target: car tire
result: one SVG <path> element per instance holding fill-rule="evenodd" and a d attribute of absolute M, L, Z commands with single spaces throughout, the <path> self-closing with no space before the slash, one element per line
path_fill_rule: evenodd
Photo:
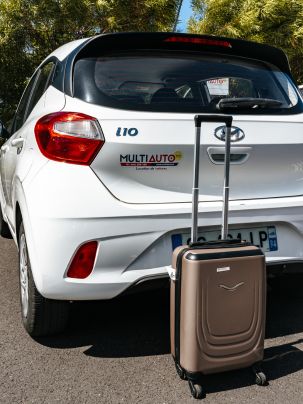
<path fill-rule="evenodd" d="M 12 239 L 12 236 L 9 228 L 7 223 L 5 222 L 3 218 L 1 206 L 0 207 L 0 233 L 1 237 L 5 238 Z"/>
<path fill-rule="evenodd" d="M 21 222 L 18 241 L 19 243 L 19 277 L 20 291 L 21 313 L 23 324 L 26 330 L 30 336 L 37 337 L 45 336 L 60 333 L 65 329 L 68 321 L 69 307 L 69 302 L 46 299 L 39 292 L 36 287 L 33 277 L 30 264 L 27 247 L 26 238 L 23 225 Z"/>

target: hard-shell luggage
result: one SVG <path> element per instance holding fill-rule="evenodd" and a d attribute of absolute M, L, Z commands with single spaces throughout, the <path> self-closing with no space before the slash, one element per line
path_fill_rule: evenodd
<path fill-rule="evenodd" d="M 227 115 L 196 115 L 195 120 L 196 131 L 194 165 L 193 204 L 191 238 L 191 245 L 179 246 L 173 253 L 171 273 L 171 350 L 180 378 L 188 380 L 192 395 L 196 398 L 202 398 L 204 394 L 201 383 L 201 375 L 220 372 L 252 366 L 256 377 L 256 383 L 260 385 L 266 384 L 266 377 L 260 366 L 263 359 L 265 326 L 266 298 L 266 277 L 265 258 L 261 249 L 245 241 L 227 239 L 228 227 L 229 174 L 230 158 L 230 141 L 232 117 Z M 197 243 L 199 180 L 200 131 L 202 122 L 222 122 L 226 124 L 223 204 L 221 240 L 210 242 Z"/>

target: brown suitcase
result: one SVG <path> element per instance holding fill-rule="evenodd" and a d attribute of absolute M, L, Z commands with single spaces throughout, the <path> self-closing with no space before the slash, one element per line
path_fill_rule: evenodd
<path fill-rule="evenodd" d="M 266 271 L 264 254 L 259 248 L 241 240 L 227 240 L 230 140 L 232 117 L 225 115 L 197 115 L 195 118 L 196 130 L 193 195 L 193 223 L 191 231 L 191 244 L 187 246 L 179 246 L 173 253 L 171 273 L 171 350 L 179 376 L 183 379 L 188 379 L 191 392 L 194 398 L 202 398 L 204 394 L 200 381 L 201 375 L 253 366 L 257 384 L 266 385 L 266 377 L 261 368 L 264 346 L 266 299 Z M 197 233 L 200 133 L 202 121 L 213 122 L 225 122 L 227 128 L 226 135 L 225 167 L 221 240 L 211 242 L 197 243 Z"/>

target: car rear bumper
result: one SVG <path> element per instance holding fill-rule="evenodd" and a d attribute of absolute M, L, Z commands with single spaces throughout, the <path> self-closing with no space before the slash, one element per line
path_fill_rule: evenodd
<path fill-rule="evenodd" d="M 166 266 L 170 265 L 172 250 L 172 242 L 171 235 L 181 231 L 188 231 L 189 227 L 183 226 L 190 223 L 190 214 L 174 214 L 173 215 L 136 217 L 87 219 L 83 218 L 70 221 L 65 219 L 36 221 L 34 228 L 44 228 L 43 232 L 39 231 L 40 236 L 35 242 L 38 251 L 39 273 L 42 281 L 38 288 L 41 294 L 48 298 L 57 299 L 79 300 L 110 299 L 122 293 L 127 289 L 139 283 L 168 276 Z M 256 222 L 249 222 L 245 214 L 243 218 L 243 211 L 233 211 L 231 215 L 231 227 L 256 226 L 271 225 L 275 224 L 278 238 L 278 251 L 266 252 L 266 260 L 269 268 L 278 267 L 285 269 L 290 263 L 303 265 L 303 233 L 295 226 L 300 223 L 287 221 L 274 222 L 270 220 L 270 213 L 275 213 L 267 210 L 267 221 L 260 222 L 261 212 L 250 212 Z M 99 244 L 98 252 L 93 271 L 90 276 L 85 279 L 73 279 L 66 277 L 66 272 L 71 259 L 79 245 L 88 240 L 97 240 Z M 213 213 L 201 213 L 199 223 L 216 223 L 218 228 L 220 221 L 220 212 Z M 214 226 L 207 226 L 202 229 L 211 230 Z M 110 229 L 110 235 L 105 233 Z M 43 240 L 45 233 L 47 240 Z"/>
<path fill-rule="evenodd" d="M 53 170 L 51 175 L 47 171 L 54 163 L 48 163 L 49 167 L 28 184 L 24 183 L 26 207 L 20 210 L 28 213 L 25 228 L 34 278 L 38 289 L 43 296 L 53 299 L 72 300 L 112 299 L 137 283 L 167 276 L 166 266 L 170 264 L 172 252 L 172 234 L 189 231 L 191 223 L 191 203 L 169 204 L 126 204 L 114 198 L 96 177 L 88 167 L 67 167 L 61 164 L 58 173 Z M 278 250 L 266 253 L 267 263 L 271 266 L 303 261 L 303 197 L 260 200 L 238 201 L 230 201 L 230 228 L 276 226 L 278 241 Z M 97 240 L 99 245 L 93 271 L 86 279 L 73 279 L 66 277 L 66 271 L 75 252 L 80 245 L 89 240 Z M 222 202 L 206 202 L 199 205 L 199 227 L 204 230 L 220 229 Z"/>

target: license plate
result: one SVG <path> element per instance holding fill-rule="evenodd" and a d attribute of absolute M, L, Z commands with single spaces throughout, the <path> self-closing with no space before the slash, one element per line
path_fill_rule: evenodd
<path fill-rule="evenodd" d="M 277 235 L 275 226 L 269 226 L 265 227 L 261 227 L 246 229 L 248 228 L 230 229 L 229 231 L 228 238 L 235 238 L 248 241 L 255 245 L 259 247 L 265 252 L 274 251 L 278 251 Z M 188 244 L 190 241 L 190 233 L 181 233 L 172 235 L 172 247 L 174 250 L 177 246 Z M 207 231 L 203 232 L 198 232 L 198 241 L 205 241 L 220 240 L 221 238 L 220 231 Z"/>

